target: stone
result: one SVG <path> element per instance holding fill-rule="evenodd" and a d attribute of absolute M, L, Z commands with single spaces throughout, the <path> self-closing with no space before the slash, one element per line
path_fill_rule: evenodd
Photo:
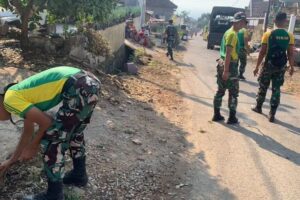
<path fill-rule="evenodd" d="M 133 139 L 132 142 L 137 145 L 142 145 L 142 142 L 138 139 Z"/>
<path fill-rule="evenodd" d="M 132 63 L 127 63 L 126 66 L 126 71 L 131 74 L 136 75 L 138 74 L 138 68 L 136 64 Z"/>

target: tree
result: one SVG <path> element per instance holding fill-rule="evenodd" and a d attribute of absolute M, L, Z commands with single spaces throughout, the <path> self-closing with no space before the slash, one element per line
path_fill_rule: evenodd
<path fill-rule="evenodd" d="M 28 26 L 30 19 L 31 18 L 42 9 L 43 9 L 47 1 L 48 0 L 0 0 L 0 6 L 10 10 L 20 16 L 21 22 L 21 30 L 22 28 L 21 35 L 21 47 L 24 51 L 25 50 L 27 49 L 29 45 L 28 38 Z"/>
<path fill-rule="evenodd" d="M 187 22 L 189 18 L 189 14 L 191 14 L 187 11 L 183 11 L 178 15 L 183 18 L 185 23 L 186 23 L 186 20 Z"/>
<path fill-rule="evenodd" d="M 76 19 L 74 20 L 79 20 L 83 21 L 88 19 L 91 21 L 103 22 L 108 14 L 110 14 L 113 9 L 116 5 L 117 0 L 0 0 L 0 6 L 10 10 L 15 13 L 19 15 L 21 19 L 21 47 L 24 51 L 29 47 L 28 32 L 28 25 L 30 20 L 34 15 L 38 14 L 40 10 L 46 9 L 53 15 L 59 18 L 63 18 L 72 17 Z"/>
<path fill-rule="evenodd" d="M 104 22 L 107 16 L 112 12 L 116 5 L 117 1 L 118 0 L 49 0 L 48 4 L 47 4 L 49 12 L 59 18 L 73 17 L 75 20 L 80 21 L 88 20 L 89 21 L 100 22 L 98 23 Z"/>
<path fill-rule="evenodd" d="M 197 24 L 198 28 L 203 28 L 209 23 L 210 19 L 210 13 L 206 13 L 202 14 L 198 19 L 198 21 Z"/>

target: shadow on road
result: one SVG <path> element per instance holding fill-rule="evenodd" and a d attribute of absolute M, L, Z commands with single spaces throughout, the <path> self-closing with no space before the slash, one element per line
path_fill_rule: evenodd
<path fill-rule="evenodd" d="M 259 86 L 258 82 L 255 82 L 247 80 L 242 82 L 245 83 L 251 86 L 258 88 Z"/>
<path fill-rule="evenodd" d="M 195 65 L 191 64 L 192 63 L 188 64 L 183 62 L 181 62 L 174 60 L 174 64 L 175 62 L 176 66 L 185 67 L 195 67 Z"/>
<path fill-rule="evenodd" d="M 292 162 L 296 164 L 296 165 L 300 165 L 300 155 L 299 153 L 289 149 L 284 146 L 272 138 L 268 136 L 263 134 L 263 132 L 257 128 L 250 126 L 249 127 L 257 129 L 258 133 L 255 132 L 251 130 L 241 126 L 230 126 L 226 124 L 226 127 L 246 136 L 250 138 L 254 141 L 262 148 L 274 154 Z"/>
<path fill-rule="evenodd" d="M 276 119 L 275 123 L 284 127 L 288 129 L 289 131 L 290 132 L 297 135 L 300 135 L 300 127 L 297 127 L 291 124 L 281 121 L 277 119 Z"/>
<path fill-rule="evenodd" d="M 284 104 L 280 104 L 279 109 L 278 107 L 278 111 L 286 112 L 290 113 L 291 112 L 287 109 L 289 109 L 293 110 L 297 108 L 294 107 L 289 105 Z M 240 93 L 247 96 L 248 97 L 252 98 L 253 100 L 253 105 L 255 105 L 256 101 L 255 102 L 256 97 L 256 93 L 252 92 L 248 92 L 243 90 L 240 90 Z M 266 98 L 264 105 L 264 107 L 267 107 L 267 109 L 270 109 L 270 104 L 269 106 L 270 99 Z"/>

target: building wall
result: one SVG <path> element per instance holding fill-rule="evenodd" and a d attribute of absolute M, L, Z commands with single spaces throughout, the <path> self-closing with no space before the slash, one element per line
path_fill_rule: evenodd
<path fill-rule="evenodd" d="M 250 3 L 250 17 L 264 17 L 266 12 L 267 12 L 268 8 L 268 2 L 266 2 L 262 0 L 251 0 Z"/>
<path fill-rule="evenodd" d="M 110 46 L 112 57 L 106 58 L 99 56 L 94 55 L 86 50 L 84 45 L 85 37 L 78 35 L 74 40 L 72 48 L 71 46 L 70 58 L 82 64 L 86 67 L 92 68 L 96 68 L 106 72 L 110 73 L 114 72 L 123 67 L 125 60 L 125 50 L 124 46 L 125 34 L 125 22 L 120 24 L 110 27 L 104 30 L 99 31 L 102 35 L 108 42 Z M 140 30 L 140 17 L 134 19 L 134 23 L 138 30 Z"/>
<path fill-rule="evenodd" d="M 111 48 L 112 52 L 116 52 L 124 43 L 125 37 L 125 23 L 121 23 L 123 24 L 119 24 L 112 27 L 110 27 L 104 30 L 99 31 L 109 43 Z"/>

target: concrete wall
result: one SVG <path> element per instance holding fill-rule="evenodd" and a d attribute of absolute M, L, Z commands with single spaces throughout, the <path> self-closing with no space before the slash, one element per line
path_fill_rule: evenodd
<path fill-rule="evenodd" d="M 112 55 L 110 58 L 106 58 L 99 56 L 94 55 L 86 50 L 85 45 L 85 38 L 82 36 L 77 36 L 73 42 L 73 46 L 71 47 L 70 58 L 78 62 L 83 64 L 85 67 L 96 68 L 104 71 L 110 73 L 122 68 L 125 61 L 125 50 L 124 46 L 125 34 L 125 22 L 120 24 L 119 24 L 104 30 L 99 31 L 102 35 L 108 42 L 110 46 Z M 139 31 L 141 27 L 141 18 L 139 17 L 134 19 L 134 24 Z"/>
<path fill-rule="evenodd" d="M 109 43 L 111 48 L 112 52 L 115 52 L 119 50 L 124 43 L 125 37 L 125 23 L 124 23 L 111 27 L 104 30 L 99 31 Z"/>

